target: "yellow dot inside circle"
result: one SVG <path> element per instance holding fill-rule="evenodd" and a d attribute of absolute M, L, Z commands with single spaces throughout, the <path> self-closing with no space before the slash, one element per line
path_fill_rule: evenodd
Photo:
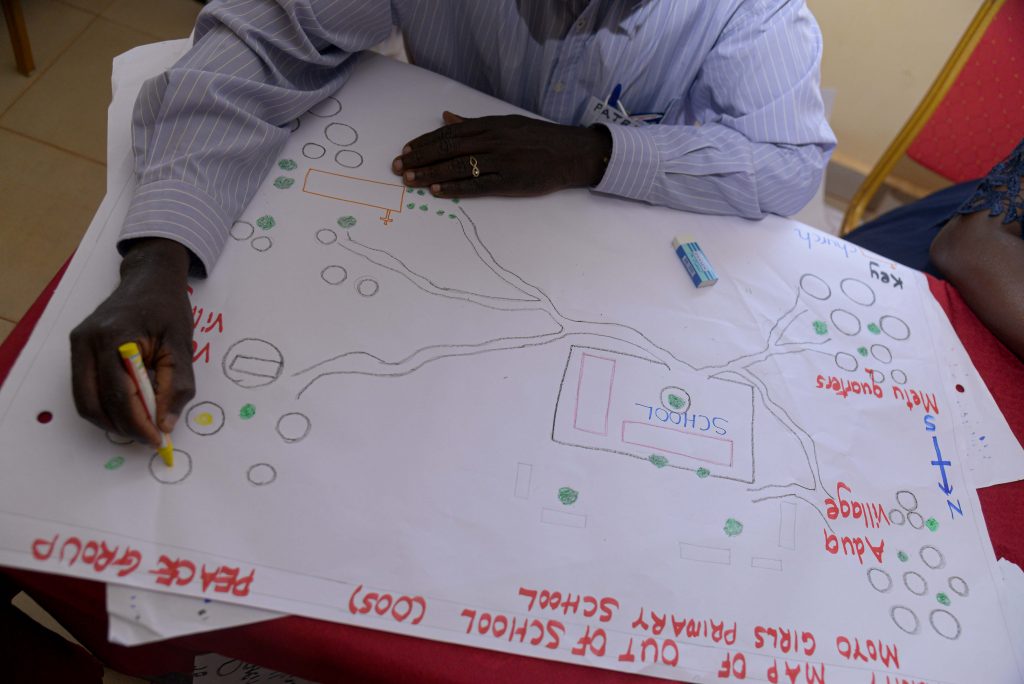
<path fill-rule="evenodd" d="M 213 416 L 208 412 L 203 412 L 195 417 L 194 422 L 199 425 L 204 426 L 210 426 L 213 422 Z"/>

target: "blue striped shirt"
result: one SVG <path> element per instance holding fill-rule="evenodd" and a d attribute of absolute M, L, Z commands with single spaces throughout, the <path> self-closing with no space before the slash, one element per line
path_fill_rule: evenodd
<path fill-rule="evenodd" d="M 768 213 L 788 215 L 796 212 L 814 195 L 835 140 L 825 119 L 819 88 L 821 33 L 802 0 L 277 0 L 219 0 L 199 13 L 193 48 L 167 72 L 146 82 L 134 107 L 133 138 L 138 187 L 124 224 L 120 245 L 133 238 L 156 236 L 180 241 L 195 254 L 194 273 L 211 270 L 226 241 L 230 225 L 248 203 L 289 135 L 287 124 L 343 85 L 355 62 L 349 57 L 388 38 L 393 24 L 402 30 L 412 62 L 557 122 L 578 125 L 591 95 L 603 100 L 621 83 L 622 102 L 632 112 L 665 112 L 660 125 L 609 126 L 613 147 L 607 169 L 596 191 L 691 211 L 758 218 Z"/>

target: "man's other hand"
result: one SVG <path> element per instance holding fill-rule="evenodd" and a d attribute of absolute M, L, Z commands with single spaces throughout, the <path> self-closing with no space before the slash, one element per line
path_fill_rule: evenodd
<path fill-rule="evenodd" d="M 492 116 L 470 119 L 445 111 L 443 115 L 444 126 L 409 142 L 393 163 L 393 169 L 409 187 L 427 187 L 434 196 L 450 198 L 481 196 L 532 196 L 546 194 L 563 188 L 594 186 L 601 181 L 612 147 L 611 135 L 604 127 L 596 126 L 589 128 L 556 124 L 518 115 Z"/>
<path fill-rule="evenodd" d="M 193 322 L 187 291 L 188 250 L 177 242 L 156 238 L 139 239 L 130 246 L 121 264 L 121 282 L 112 294 L 70 334 L 73 394 L 76 407 L 81 416 L 102 428 L 156 446 L 160 444 L 160 432 L 170 432 L 182 410 L 195 394 L 191 347 Z M 149 420 L 129 374 L 123 365 L 118 346 L 133 341 L 138 343 L 155 391 L 157 409 L 156 426 Z"/>

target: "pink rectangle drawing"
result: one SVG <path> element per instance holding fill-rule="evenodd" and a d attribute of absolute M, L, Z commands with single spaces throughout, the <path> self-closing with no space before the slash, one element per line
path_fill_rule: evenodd
<path fill-rule="evenodd" d="M 678 430 L 673 428 L 632 421 L 622 421 L 622 442 L 651 449 L 660 452 L 673 454 L 700 461 L 726 466 L 731 466 L 733 462 L 733 441 L 728 439 Z"/>
<path fill-rule="evenodd" d="M 616 364 L 615 360 L 586 353 L 582 353 L 581 358 L 574 416 L 574 429 L 600 435 L 608 435 L 608 419 Z"/>

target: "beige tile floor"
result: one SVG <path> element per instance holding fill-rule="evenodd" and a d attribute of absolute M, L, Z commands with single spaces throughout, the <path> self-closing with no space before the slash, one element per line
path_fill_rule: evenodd
<path fill-rule="evenodd" d="M 17 74 L 7 30 L 0 32 L 0 160 L 0 276 L 0 340 L 5 338 L 80 240 L 105 193 L 106 110 L 110 99 L 111 58 L 137 45 L 187 36 L 202 5 L 194 0 L 21 0 L 37 70 L 29 78 Z M 59 626 L 23 594 L 14 603 L 38 621 L 58 632 Z M 108 683 L 143 682 L 109 670 L 104 680 Z"/>

